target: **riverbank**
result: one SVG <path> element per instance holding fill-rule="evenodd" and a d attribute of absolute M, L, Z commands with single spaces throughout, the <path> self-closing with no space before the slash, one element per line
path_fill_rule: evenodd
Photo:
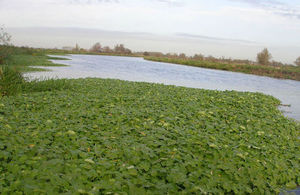
<path fill-rule="evenodd" d="M 277 107 L 280 102 L 275 98 L 258 93 L 204 90 L 155 84 L 105 79 L 78 79 L 67 80 L 68 88 L 39 92 L 24 93 L 16 96 L 4 97 L 0 99 L 0 144 L 1 174 L 0 191 L 7 193 L 25 192 L 30 194 L 35 192 L 60 193 L 111 193 L 132 192 L 144 194 L 187 193 L 234 193 L 238 194 L 251 193 L 278 193 L 281 189 L 298 187 L 300 174 L 298 154 L 299 142 L 299 124 L 284 117 Z"/>
<path fill-rule="evenodd" d="M 294 66 L 273 66 L 255 65 L 241 64 L 243 65 L 235 64 L 230 64 L 215 62 L 197 60 L 187 59 L 180 59 L 161 57 L 144 57 L 145 60 L 149 60 L 152 61 L 169 63 L 178 64 L 197 67 L 222 70 L 235 72 L 239 72 L 248 74 L 252 74 L 262 76 L 266 76 L 276 78 L 284 79 L 288 79 L 300 81 L 300 67 Z"/>
<path fill-rule="evenodd" d="M 47 91 L 53 89 L 64 88 L 65 82 L 61 81 L 54 84 L 54 79 L 48 79 L 47 81 L 39 82 L 40 79 L 35 79 L 30 81 L 22 75 L 27 72 L 52 71 L 45 67 L 63 66 L 67 65 L 53 63 L 49 60 L 68 60 L 67 58 L 55 57 L 51 57 L 42 52 L 37 49 L 24 48 L 20 48 L 11 46 L 1 47 L 0 50 L 0 87 L 0 96 L 8 96 L 13 95 L 24 92 Z"/>
<path fill-rule="evenodd" d="M 40 68 L 41 66 L 45 67 L 56 66 L 67 66 L 62 64 L 57 64 L 50 61 L 51 60 L 68 60 L 67 58 L 55 57 L 51 57 L 45 54 L 34 55 L 34 54 L 29 55 L 27 54 L 14 54 L 6 61 L 7 65 L 12 66 L 17 68 L 22 72 L 28 72 L 45 71 L 49 71 L 49 69 Z M 33 67 L 35 66 L 39 66 L 39 68 Z"/>
<path fill-rule="evenodd" d="M 47 55 L 52 52 L 54 51 L 52 50 L 40 49 L 36 48 L 18 47 L 7 45 L 0 45 L 0 66 L 8 66 L 17 69 L 22 72 L 44 71 L 49 71 L 49 70 L 41 68 L 39 68 L 42 66 L 46 67 L 51 66 L 65 66 L 67 65 L 53 63 L 49 60 L 68 60 L 67 58 L 57 57 L 51 57 Z M 35 66 L 41 66 L 37 69 Z"/>

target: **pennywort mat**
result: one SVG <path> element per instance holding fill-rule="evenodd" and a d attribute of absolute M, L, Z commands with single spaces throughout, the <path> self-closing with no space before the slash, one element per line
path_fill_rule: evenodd
<path fill-rule="evenodd" d="M 204 90 L 144 83 L 105 79 L 78 79 L 67 81 L 70 87 L 66 89 L 25 93 L 0 99 L 0 193 L 11 193 L 41 194 L 45 193 L 130 194 L 201 194 L 209 193 L 213 194 L 234 193 L 272 194 L 277 193 L 282 189 L 294 189 L 300 184 L 299 151 L 299 124 L 284 117 L 277 107 L 280 102 L 275 98 L 258 93 Z"/>

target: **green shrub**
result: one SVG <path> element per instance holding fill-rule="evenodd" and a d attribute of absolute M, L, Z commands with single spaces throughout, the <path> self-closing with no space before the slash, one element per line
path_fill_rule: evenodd
<path fill-rule="evenodd" d="M 5 65 L 0 67 L 0 92 L 1 96 L 6 96 L 13 95 L 17 93 L 22 90 L 22 86 L 24 83 L 24 79 L 21 73 L 16 67 L 12 67 Z"/>

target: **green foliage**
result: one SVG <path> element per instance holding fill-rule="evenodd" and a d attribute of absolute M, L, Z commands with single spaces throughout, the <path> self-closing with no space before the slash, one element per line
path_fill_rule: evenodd
<path fill-rule="evenodd" d="M 9 46 L 4 45 L 0 45 L 0 65 L 6 64 L 4 63 L 9 59 L 12 54 L 11 47 Z"/>
<path fill-rule="evenodd" d="M 38 69 L 32 68 L 28 66 L 66 66 L 59 64 L 55 64 L 49 61 L 49 60 L 53 59 L 54 60 L 68 60 L 65 58 L 51 57 L 47 56 L 44 50 L 42 49 L 37 49 L 25 47 L 18 47 L 7 45 L 0 45 L 0 64 L 6 64 L 10 66 L 19 66 L 22 72 L 27 71 L 40 71 L 44 70 L 40 68 Z"/>
<path fill-rule="evenodd" d="M 51 91 L 60 90 L 71 89 L 72 87 L 69 82 L 68 82 L 64 79 L 57 80 L 55 79 L 46 79 L 46 78 L 42 80 L 37 79 L 37 80 L 26 81 L 26 78 L 23 77 L 22 74 L 18 68 L 5 65 L 7 66 L 0 66 L 0 96 L 8 96 L 15 95 L 19 93 L 29 93 L 34 92 Z"/>
<path fill-rule="evenodd" d="M 46 66 L 44 67 L 51 66 L 64 66 L 66 65 L 56 64 L 55 64 L 48 60 L 52 59 L 56 60 L 58 59 L 62 60 L 65 58 L 59 58 L 55 57 L 55 58 L 44 55 L 34 55 L 18 54 L 14 54 L 8 61 L 7 59 L 7 64 L 9 64 L 11 66 L 18 66 L 23 71 L 21 72 L 34 71 L 41 71 L 46 69 L 37 68 L 39 69 L 37 69 L 33 66 Z"/>
<path fill-rule="evenodd" d="M 174 58 L 158 57 L 144 57 L 144 59 L 154 61 L 170 63 L 186 65 L 190 66 L 201 67 L 205 68 L 223 70 L 237 72 L 241 72 L 243 73 L 259 75 L 285 79 L 291 79 L 300 81 L 300 66 L 296 67 L 297 66 L 290 66 L 286 65 L 280 66 L 268 66 L 244 64 L 233 64 L 227 63 L 213 62 L 200 60 L 188 59 L 178 59 Z"/>
<path fill-rule="evenodd" d="M 0 96 L 13 95 L 21 91 L 23 83 L 25 82 L 23 77 L 20 71 L 15 67 L 13 67 L 5 65 L 6 66 L 0 66 Z"/>
<path fill-rule="evenodd" d="M 51 59 L 58 60 L 63 60 L 66 58 L 50 57 L 45 55 L 41 50 L 23 47 L 17 47 L 6 45 L 0 45 L 0 64 L 6 64 L 1 66 L 0 67 L 0 96 L 8 96 L 23 92 L 47 91 L 52 90 L 62 90 L 69 87 L 66 83 L 62 80 L 56 82 L 52 79 L 41 82 L 37 81 L 26 82 L 21 73 L 21 72 L 32 71 L 43 71 L 46 69 L 38 68 L 34 68 L 34 66 L 63 66 L 65 65 L 55 64 L 49 61 Z"/>
<path fill-rule="evenodd" d="M 104 79 L 79 79 L 66 81 L 73 89 L 57 90 L 25 94 L 11 97 L 3 97 L 0 102 L 0 191 L 4 194 L 56 194 L 60 193 L 79 194 L 237 194 L 274 194 L 285 188 L 295 188 L 300 182 L 299 141 L 299 124 L 284 117 L 277 107 L 280 102 L 275 98 L 258 93 L 203 90 L 153 84 Z"/>

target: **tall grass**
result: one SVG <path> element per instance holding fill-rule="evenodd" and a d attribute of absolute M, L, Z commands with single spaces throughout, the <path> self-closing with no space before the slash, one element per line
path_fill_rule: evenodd
<path fill-rule="evenodd" d="M 22 89 L 22 87 L 25 82 L 25 80 L 20 71 L 15 67 L 10 66 L 6 65 L 2 65 L 4 66 L 0 66 L 0 92 L 1 96 L 6 96 L 13 95 L 21 91 Z"/>
<path fill-rule="evenodd" d="M 30 67 L 33 66 L 62 66 L 64 65 L 56 64 L 52 63 L 49 59 L 59 59 L 61 60 L 65 58 L 56 58 L 50 57 L 45 54 L 45 50 L 41 49 L 36 49 L 24 47 L 17 47 L 10 45 L 0 45 L 0 96 L 9 96 L 14 95 L 20 93 L 26 93 L 58 90 L 62 90 L 70 88 L 69 84 L 66 80 L 46 79 L 29 80 L 29 79 L 23 77 L 22 72 L 31 71 L 40 71 L 44 69 Z"/>
<path fill-rule="evenodd" d="M 65 79 L 49 79 L 45 78 L 43 79 L 27 80 L 29 79 L 23 77 L 22 73 L 20 72 L 18 68 L 12 66 L 4 65 L 5 66 L 0 66 L 0 95 L 3 96 L 10 96 L 15 95 L 19 93 L 25 93 L 40 92 L 44 91 L 65 90 L 70 89 L 71 87 L 70 83 Z"/>

